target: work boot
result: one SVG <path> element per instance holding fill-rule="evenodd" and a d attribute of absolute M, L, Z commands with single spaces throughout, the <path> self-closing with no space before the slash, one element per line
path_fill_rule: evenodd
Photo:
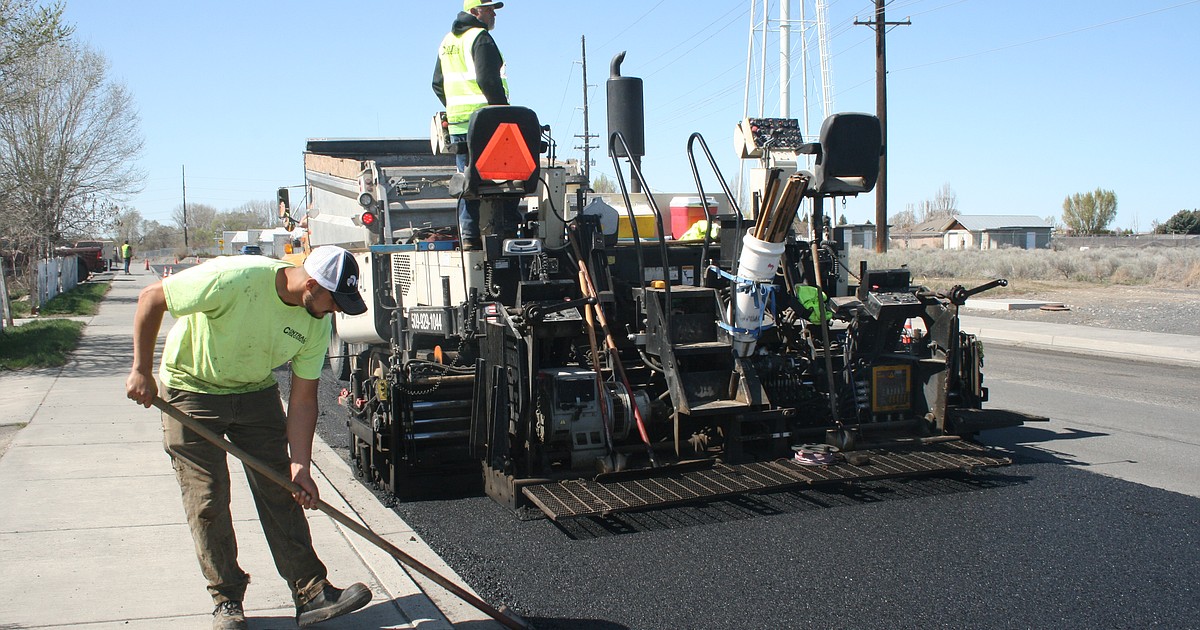
<path fill-rule="evenodd" d="M 297 607 L 297 624 L 301 627 L 310 626 L 359 609 L 366 605 L 372 598 L 371 591 L 363 583 L 356 583 L 343 590 L 334 587 L 326 582 L 321 592 L 307 603 Z"/>
<path fill-rule="evenodd" d="M 213 613 L 213 630 L 247 630 L 248 626 L 244 614 L 242 603 L 239 601 L 224 601 L 216 606 Z"/>
<path fill-rule="evenodd" d="M 461 247 L 463 251 L 477 251 L 482 249 L 482 241 L 480 237 L 467 237 L 462 240 Z"/>

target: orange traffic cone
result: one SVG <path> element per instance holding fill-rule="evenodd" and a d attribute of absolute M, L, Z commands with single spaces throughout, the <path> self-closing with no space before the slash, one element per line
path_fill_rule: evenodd
<path fill-rule="evenodd" d="M 149 270 L 150 268 L 148 259 L 144 259 L 145 265 L 145 270 Z"/>
<path fill-rule="evenodd" d="M 912 344 L 914 336 L 911 320 L 906 320 L 902 336 L 902 343 L 906 345 Z"/>

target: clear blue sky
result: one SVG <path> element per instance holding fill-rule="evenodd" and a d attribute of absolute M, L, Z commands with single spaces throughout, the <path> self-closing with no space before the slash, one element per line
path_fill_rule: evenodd
<path fill-rule="evenodd" d="M 888 32 L 889 213 L 932 197 L 949 183 L 964 214 L 1025 214 L 1060 217 L 1064 197 L 1099 187 L 1116 191 L 1120 209 L 1114 227 L 1146 229 L 1182 209 L 1200 208 L 1199 169 L 1200 105 L 1200 0 L 1005 0 L 891 0 L 887 19 L 913 23 Z M 147 174 L 144 191 L 130 202 L 144 217 L 166 223 L 181 200 L 181 167 L 187 167 L 187 200 L 228 210 L 250 200 L 272 200 L 276 186 L 301 184 L 303 142 L 310 137 L 427 137 L 429 117 L 441 107 L 429 88 L 436 47 L 462 4 L 454 0 L 362 0 L 352 3 L 306 0 L 167 2 L 160 0 L 66 0 L 66 18 L 76 26 L 76 38 L 101 51 L 111 63 L 111 76 L 127 84 L 136 99 L 146 144 L 140 163 Z M 627 50 L 622 74 L 645 79 L 648 154 L 642 166 L 654 190 L 695 191 L 684 150 L 690 133 L 701 131 L 730 180 L 739 168 L 732 152 L 732 127 L 743 115 L 750 0 L 611 0 L 604 2 L 510 0 L 499 12 L 495 36 L 507 62 L 512 101 L 533 108 L 554 130 L 560 157 L 580 157 L 581 110 L 580 37 L 587 36 L 592 132 L 606 136 L 605 85 L 612 56 Z M 829 11 L 835 110 L 875 112 L 873 31 L 852 22 L 874 15 L 869 0 L 830 0 Z M 778 53 L 770 35 L 765 113 L 778 113 Z M 844 210 L 851 223 L 874 219 L 874 197 L 851 199 Z M 801 115 L 799 36 L 794 36 L 793 118 Z M 611 161 L 601 149 L 592 175 L 614 172 Z M 814 131 L 820 123 L 818 92 L 809 97 Z M 715 180 L 706 175 L 705 190 L 716 190 Z M 770 3 L 771 19 L 778 18 L 778 1 Z M 792 19 L 799 19 L 799 1 L 793 1 Z"/>

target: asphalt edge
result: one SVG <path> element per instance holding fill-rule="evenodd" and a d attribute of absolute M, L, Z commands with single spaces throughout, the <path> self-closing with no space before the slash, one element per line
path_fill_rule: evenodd
<path fill-rule="evenodd" d="M 359 480 L 348 463 L 319 436 L 314 435 L 312 463 L 336 491 L 341 506 L 336 505 L 327 497 L 323 497 L 327 502 L 353 516 L 361 523 L 433 571 L 472 594 L 478 595 L 395 511 L 388 508 Z M 335 522 L 338 529 L 392 596 L 404 615 L 410 619 L 410 627 L 424 630 L 449 629 L 458 624 L 492 621 L 490 617 L 461 600 L 415 570 L 405 565 L 343 525 Z"/>

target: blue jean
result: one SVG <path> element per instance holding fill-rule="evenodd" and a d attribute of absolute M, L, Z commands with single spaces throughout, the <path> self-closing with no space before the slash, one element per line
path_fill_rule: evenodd
<path fill-rule="evenodd" d="M 479 218 L 480 200 L 459 198 L 458 205 L 458 216 L 460 240 L 480 239 Z M 464 153 L 456 153 L 456 166 L 459 173 L 466 172 L 468 161 L 468 155 Z M 453 143 L 462 143 L 466 141 L 466 134 L 452 134 L 449 139 Z"/>

